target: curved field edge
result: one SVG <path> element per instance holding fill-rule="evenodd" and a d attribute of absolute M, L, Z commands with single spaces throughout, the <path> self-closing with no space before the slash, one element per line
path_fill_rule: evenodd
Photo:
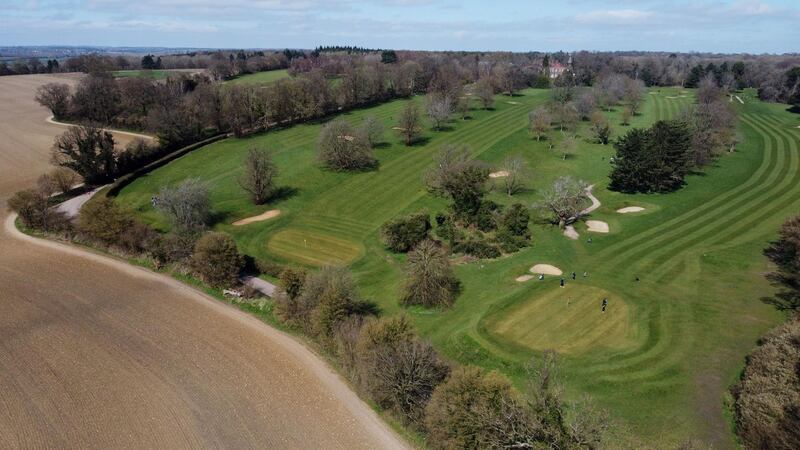
<path fill-rule="evenodd" d="M 450 311 L 407 310 L 417 326 L 446 355 L 461 362 L 502 370 L 524 388 L 524 365 L 540 352 L 493 335 L 487 328 L 487 319 L 558 285 L 513 282 L 534 263 L 551 263 L 567 271 L 588 272 L 587 285 L 626 297 L 635 342 L 621 349 L 596 348 L 578 355 L 562 354 L 568 396 L 573 399 L 587 392 L 612 412 L 619 446 L 649 444 L 647 436 L 657 436 L 666 447 L 691 436 L 726 448 L 734 441 L 723 416 L 723 396 L 759 335 L 780 320 L 780 314 L 758 300 L 772 290 L 761 275 L 769 269 L 760 253 L 786 215 L 797 209 L 796 174 L 798 131 L 787 130 L 788 118 L 780 106 L 752 103 L 737 107 L 743 116 L 739 129 L 745 138 L 735 153 L 724 155 L 702 173 L 689 176 L 685 189 L 669 195 L 625 195 L 605 189 L 612 148 L 582 141 L 576 154 L 565 160 L 544 142 L 532 141 L 525 128 L 527 111 L 545 102 L 547 91 L 528 90 L 511 105 L 499 96 L 496 111 L 474 110 L 472 120 L 453 122 L 448 132 L 425 132 L 426 143 L 406 149 L 389 130 L 386 144 L 375 151 L 382 164 L 379 171 L 348 175 L 321 170 L 314 161 L 314 146 L 320 124 L 308 124 L 244 139 L 227 139 L 167 165 L 124 189 L 119 199 L 135 208 L 144 219 L 166 230 L 166 225 L 148 206 L 150 196 L 162 185 L 199 175 L 212 185 L 212 201 L 224 220 L 215 228 L 232 233 L 245 253 L 291 263 L 291 256 L 270 253 L 268 241 L 282 230 L 297 228 L 338 236 L 364 244 L 364 253 L 350 264 L 364 295 L 377 302 L 386 314 L 397 313 L 404 257 L 385 252 L 377 230 L 385 219 L 422 209 L 434 212 L 444 209 L 446 203 L 425 193 L 419 176 L 441 145 L 469 143 L 474 157 L 496 164 L 509 154 L 521 154 L 535 171 L 532 189 L 511 200 L 498 191 L 488 194 L 494 201 L 534 203 L 539 191 L 558 175 L 571 172 L 597 185 L 595 194 L 604 204 L 591 218 L 608 222 L 613 233 L 594 236 L 594 243 L 565 240 L 556 228 L 534 225 L 534 246 L 506 258 L 456 266 L 465 291 Z M 263 207 L 251 206 L 235 182 L 241 154 L 254 144 L 271 147 L 281 173 L 278 183 L 298 188 L 297 195 Z M 690 98 L 667 99 L 675 90 L 664 89 L 648 98 L 642 114 L 633 119 L 634 127 L 675 116 Z M 389 128 L 405 100 L 342 115 L 353 122 L 374 114 Z M 237 219 L 257 214 L 268 208 L 290 211 L 273 221 L 236 229 L 229 224 Z M 615 209 L 633 205 L 647 206 L 647 213 L 620 217 Z M 618 124 L 619 108 L 608 114 L 618 135 L 628 130 Z M 760 213 L 756 207 L 778 200 Z M 731 230 L 714 228 L 716 221 Z"/>
<path fill-rule="evenodd" d="M 254 303 L 232 301 L 223 294 L 223 290 L 211 287 L 195 277 L 173 271 L 168 267 L 156 268 L 150 259 L 135 258 L 122 256 L 97 247 L 66 240 L 25 227 L 16 214 L 10 214 L 5 220 L 3 226 L 16 239 L 24 239 L 35 244 L 57 249 L 127 270 L 136 270 L 138 276 L 152 277 L 173 286 L 179 285 L 181 289 L 190 291 L 215 309 L 228 315 L 235 314 L 231 308 L 247 314 L 241 317 L 253 327 L 253 319 L 257 320 L 261 326 L 271 330 L 268 334 L 280 337 L 282 341 L 309 354 L 304 356 L 304 360 L 317 360 L 317 366 L 312 367 L 322 374 L 335 374 L 336 381 L 346 386 L 348 391 L 357 397 L 382 419 L 379 423 L 385 424 L 390 430 L 406 441 L 400 443 L 413 445 L 409 448 L 424 448 L 424 436 L 410 430 L 384 411 L 368 398 L 363 398 L 347 378 L 342 375 L 342 369 L 337 358 L 332 357 L 315 341 L 296 329 L 286 326 L 274 316 L 272 300 L 267 299 Z"/>

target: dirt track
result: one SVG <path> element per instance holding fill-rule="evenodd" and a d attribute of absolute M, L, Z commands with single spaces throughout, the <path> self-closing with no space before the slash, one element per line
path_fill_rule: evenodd
<path fill-rule="evenodd" d="M 256 320 L 165 277 L 77 249 L 21 236 L 9 230 L 4 200 L 15 190 L 29 186 L 47 167 L 52 137 L 64 129 L 44 122 L 49 113 L 32 102 L 34 87 L 50 79 L 40 76 L 0 77 L 0 218 L 4 224 L 0 234 L 0 448 L 181 448 L 186 447 L 281 448 L 318 447 L 333 448 L 384 448 L 404 446 L 392 431 L 318 358 L 294 340 Z"/>

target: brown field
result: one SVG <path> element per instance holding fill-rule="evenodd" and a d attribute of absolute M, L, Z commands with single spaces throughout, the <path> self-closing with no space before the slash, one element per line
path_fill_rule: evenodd
<path fill-rule="evenodd" d="M 35 88 L 53 77 L 37 76 L 0 77 L 0 222 L 0 322 L 0 448 L 164 448 L 205 447 L 252 448 L 386 448 L 406 445 L 347 386 L 325 363 L 292 338 L 171 279 L 72 247 L 22 236 L 13 230 L 5 209 L 5 200 L 14 191 L 28 186 L 47 168 L 52 138 L 64 128 L 46 123 L 48 112 L 33 102 Z"/>

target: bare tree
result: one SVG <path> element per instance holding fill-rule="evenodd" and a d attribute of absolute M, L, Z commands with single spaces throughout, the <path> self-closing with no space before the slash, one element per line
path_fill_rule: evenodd
<path fill-rule="evenodd" d="M 591 115 L 591 122 L 590 129 L 592 133 L 598 141 L 600 143 L 604 145 L 608 144 L 611 134 L 611 127 L 609 122 L 605 115 L 598 110 Z"/>
<path fill-rule="evenodd" d="M 406 266 L 406 280 L 402 296 L 401 303 L 405 305 L 419 305 L 427 307 L 447 307 L 453 304 L 460 289 L 460 284 L 456 277 L 445 253 L 436 243 L 430 240 L 424 240 L 409 254 Z"/>
<path fill-rule="evenodd" d="M 483 105 L 484 109 L 488 109 L 492 108 L 494 101 L 494 95 L 495 93 L 493 84 L 491 79 L 487 77 L 483 77 L 475 83 L 475 95 L 479 98 Z"/>
<path fill-rule="evenodd" d="M 275 177 L 277 177 L 277 168 L 273 162 L 269 152 L 265 149 L 250 148 L 245 160 L 245 170 L 239 181 L 241 187 L 250 194 L 254 203 L 258 205 L 262 204 L 268 200 L 274 193 L 275 189 Z"/>
<path fill-rule="evenodd" d="M 434 158 L 435 163 L 432 169 L 426 174 L 424 178 L 429 191 L 436 195 L 443 196 L 447 195 L 446 189 L 455 175 L 461 171 L 463 166 L 470 164 L 470 149 L 466 146 L 460 147 L 452 144 L 448 144 L 443 147 L 442 151 L 437 154 Z"/>
<path fill-rule="evenodd" d="M 382 123 L 373 115 L 365 117 L 364 119 L 356 132 L 359 136 L 359 137 L 367 142 L 372 149 L 379 143 L 383 141 L 384 128 Z"/>
<path fill-rule="evenodd" d="M 505 159 L 500 167 L 505 176 L 502 178 L 505 190 L 508 196 L 512 196 L 520 192 L 526 188 L 527 182 L 530 177 L 530 173 L 527 164 L 523 158 L 517 155 L 518 156 L 510 156 Z"/>
<path fill-rule="evenodd" d="M 626 77 L 624 84 L 625 88 L 624 93 L 624 99 L 634 116 L 640 111 L 644 98 L 645 87 L 643 82 L 640 80 L 634 80 Z"/>
<path fill-rule="evenodd" d="M 435 130 L 441 130 L 441 125 L 449 120 L 453 112 L 453 104 L 450 98 L 451 97 L 432 94 L 428 95 L 427 112 L 429 117 L 435 124 Z"/>
<path fill-rule="evenodd" d="M 621 124 L 625 126 L 628 126 L 633 115 L 633 111 L 629 105 L 626 105 L 623 109 L 621 113 Z"/>
<path fill-rule="evenodd" d="M 50 171 L 50 176 L 59 192 L 68 192 L 81 182 L 81 177 L 74 171 L 65 167 L 60 167 Z"/>
<path fill-rule="evenodd" d="M 557 223 L 562 228 L 568 224 L 573 222 L 580 217 L 580 213 L 586 204 L 588 198 L 586 194 L 587 184 L 581 180 L 577 180 L 569 176 L 562 176 L 555 180 L 551 188 L 544 191 L 541 198 L 540 208 L 544 209 L 550 212 L 553 223 Z"/>
<path fill-rule="evenodd" d="M 576 102 L 576 108 L 581 120 L 589 120 L 593 113 L 597 107 L 597 102 L 594 94 L 590 91 L 584 91 L 578 98 Z"/>
<path fill-rule="evenodd" d="M 211 215 L 209 195 L 207 186 L 197 178 L 187 180 L 176 186 L 168 186 L 162 187 L 155 201 L 156 209 L 165 214 L 180 232 L 196 232 L 202 230 L 209 224 Z"/>
<path fill-rule="evenodd" d="M 552 126 L 552 119 L 549 111 L 544 107 L 540 107 L 529 113 L 529 126 L 530 130 L 538 142 L 542 137 L 546 137 L 550 131 Z"/>
<path fill-rule="evenodd" d="M 318 158 L 327 167 L 334 170 L 349 171 L 373 168 L 377 165 L 377 161 L 373 156 L 371 147 L 364 137 L 354 134 L 352 128 L 348 122 L 342 119 L 337 119 L 325 125 L 320 133 L 318 145 Z"/>
<path fill-rule="evenodd" d="M 403 138 L 406 146 L 411 146 L 421 133 L 421 120 L 418 108 L 415 102 L 409 101 L 401 113 L 398 122 L 397 129 Z"/>
<path fill-rule="evenodd" d="M 458 98 L 456 105 L 456 110 L 459 114 L 462 120 L 466 120 L 468 118 L 470 109 L 470 98 L 466 96 L 462 96 Z"/>
<path fill-rule="evenodd" d="M 55 118 L 58 119 L 66 117 L 69 111 L 69 107 L 70 89 L 68 85 L 63 83 L 48 83 L 38 87 L 35 96 L 36 101 L 50 110 Z"/>

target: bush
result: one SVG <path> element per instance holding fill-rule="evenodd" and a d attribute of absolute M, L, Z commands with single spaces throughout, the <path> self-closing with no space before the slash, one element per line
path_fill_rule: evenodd
<path fill-rule="evenodd" d="M 237 282 L 239 273 L 243 266 L 244 261 L 237 248 L 235 240 L 229 235 L 225 233 L 212 232 L 202 236 L 195 245 L 191 266 L 203 280 L 211 286 L 220 288 L 227 287 Z"/>
<path fill-rule="evenodd" d="M 60 167 L 51 171 L 49 175 L 56 188 L 60 192 L 65 193 L 70 191 L 78 184 L 82 182 L 81 177 L 74 171 L 65 167 Z"/>
<path fill-rule="evenodd" d="M 405 253 L 409 251 L 413 248 L 420 242 L 427 238 L 432 227 L 430 221 L 428 213 L 422 212 L 405 217 L 393 220 L 384 224 L 382 228 L 382 233 L 383 239 L 387 247 L 392 251 L 400 253 Z"/>
<path fill-rule="evenodd" d="M 295 299 L 300 294 L 307 275 L 306 271 L 301 269 L 297 269 L 289 267 L 284 269 L 279 275 L 281 286 L 290 299 Z"/>
<path fill-rule="evenodd" d="M 255 268 L 258 273 L 267 275 L 276 278 L 280 277 L 285 269 L 286 268 L 282 265 L 274 262 L 261 259 L 255 259 Z"/>
<path fill-rule="evenodd" d="M 372 399 L 383 408 L 395 412 L 407 423 L 421 424 L 423 417 L 424 409 L 435 387 L 441 383 L 449 372 L 449 368 L 441 359 L 432 347 L 419 339 L 407 317 L 403 315 L 369 321 L 361 328 L 356 346 L 358 372 L 361 383 Z"/>
<path fill-rule="evenodd" d="M 796 317 L 763 337 L 759 347 L 749 356 L 746 368 L 740 382 L 734 386 L 736 429 L 746 448 L 757 449 L 800 449 L 800 317 Z"/>
<path fill-rule="evenodd" d="M 460 289 L 460 284 L 455 275 L 444 251 L 433 241 L 425 240 L 420 243 L 408 256 L 406 267 L 406 280 L 401 301 L 403 305 L 419 305 L 427 307 L 440 307 L 452 305 Z"/>
<path fill-rule="evenodd" d="M 357 294 L 355 284 L 346 268 L 336 267 L 326 267 L 317 272 L 308 274 L 305 279 L 298 295 L 291 299 L 285 292 L 278 296 L 276 303 L 276 313 L 285 321 L 293 325 L 301 327 L 307 332 L 321 339 L 323 344 L 328 345 L 333 344 L 334 333 L 340 323 L 353 315 L 360 315 L 366 309 L 366 305 Z"/>
<path fill-rule="evenodd" d="M 320 134 L 318 145 L 318 159 L 329 169 L 341 171 L 355 171 L 375 168 L 378 163 L 372 154 L 371 145 L 360 136 L 355 134 L 348 122 L 342 119 L 337 119 L 324 126 Z"/>
<path fill-rule="evenodd" d="M 87 236 L 91 239 L 99 241 L 107 246 L 116 245 L 122 247 L 121 241 L 123 237 L 131 228 L 135 221 L 132 213 L 123 209 L 111 199 L 106 197 L 100 197 L 92 200 L 83 205 L 78 216 L 78 227 L 79 231 Z M 131 245 L 129 241 L 126 245 Z"/>
<path fill-rule="evenodd" d="M 438 213 L 436 216 L 436 221 L 437 225 L 436 234 L 441 238 L 446 240 L 450 242 L 451 244 L 457 240 L 459 234 L 457 229 L 451 216 L 443 213 Z"/>
<path fill-rule="evenodd" d="M 473 220 L 478 229 L 484 232 L 488 232 L 497 228 L 496 213 L 499 211 L 500 207 L 497 203 L 489 200 L 482 200 Z"/>
<path fill-rule="evenodd" d="M 479 258 L 488 259 L 496 258 L 501 256 L 501 251 L 494 245 L 481 238 L 469 237 L 466 240 L 457 242 L 453 249 L 454 252 L 458 253 L 462 253 Z"/>
<path fill-rule="evenodd" d="M 529 223 L 530 219 L 530 214 L 527 208 L 521 204 L 517 203 L 510 206 L 504 213 L 501 218 L 501 228 L 512 235 L 530 239 Z"/>
<path fill-rule="evenodd" d="M 16 212 L 23 223 L 26 227 L 48 231 L 63 231 L 69 229 L 70 225 L 65 215 L 50 208 L 48 197 L 39 190 L 31 189 L 17 192 L 8 200 L 8 207 L 12 210 Z"/>
<path fill-rule="evenodd" d="M 426 409 L 426 423 L 429 434 L 428 443 L 434 448 L 448 449 L 467 448 L 532 448 L 527 443 L 534 433 L 532 420 L 522 400 L 505 377 L 495 372 L 484 374 L 478 367 L 459 367 L 452 372 L 446 382 L 438 386 L 434 391 Z"/>

